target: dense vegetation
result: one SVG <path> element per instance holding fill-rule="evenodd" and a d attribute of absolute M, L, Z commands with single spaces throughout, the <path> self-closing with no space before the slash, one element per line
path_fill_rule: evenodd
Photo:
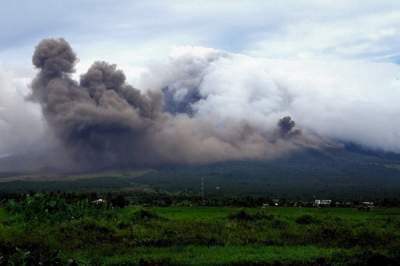
<path fill-rule="evenodd" d="M 347 148 L 349 149 L 315 150 L 306 150 L 273 160 L 261 161 L 246 161 L 222 162 L 209 165 L 186 165 L 162 166 L 152 169 L 133 169 L 105 170 L 95 173 L 62 173 L 49 169 L 42 169 L 30 174 L 24 173 L 0 173 L 0 192 L 55 191 L 112 191 L 146 189 L 158 190 L 172 192 L 185 192 L 199 195 L 201 179 L 204 178 L 205 192 L 207 196 L 268 196 L 272 198 L 280 198 L 310 200 L 314 197 L 336 200 L 374 200 L 386 197 L 398 197 L 400 189 L 400 156 L 396 155 L 365 152 Z"/>
<path fill-rule="evenodd" d="M 14 195 L 3 199 L 0 209 L 0 265 L 310 265 L 398 265 L 400 261 L 400 210 L 396 208 L 376 208 L 368 212 L 349 208 L 297 208 L 275 207 L 259 208 L 217 207 L 206 207 L 194 205 L 190 207 L 173 206 L 163 207 L 131 205 L 122 195 L 104 195 L 106 199 L 98 200 L 97 195 L 59 194 L 35 194 L 33 195 Z"/>

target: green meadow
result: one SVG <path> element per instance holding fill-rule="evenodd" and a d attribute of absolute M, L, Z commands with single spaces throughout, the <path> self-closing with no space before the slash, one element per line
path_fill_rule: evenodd
<path fill-rule="evenodd" d="M 18 200 L 8 200 L 3 202 L 0 209 L 0 265 L 372 265 L 376 262 L 385 263 L 380 265 L 397 265 L 400 261 L 400 208 L 375 208 L 368 212 L 350 208 L 305 208 L 283 207 L 252 208 L 214 207 L 145 207 L 139 206 L 113 207 L 106 203 L 96 204 L 84 199 L 70 202 L 62 197 L 38 194 Z"/>

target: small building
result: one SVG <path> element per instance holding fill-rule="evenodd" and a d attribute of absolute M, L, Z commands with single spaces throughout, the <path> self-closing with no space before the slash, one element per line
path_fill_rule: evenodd
<path fill-rule="evenodd" d="M 271 206 L 279 206 L 280 200 L 278 199 L 272 199 L 272 203 L 273 205 Z"/>
<path fill-rule="evenodd" d="M 358 207 L 358 210 L 366 211 L 370 211 L 373 207 L 374 209 L 374 202 L 369 202 L 365 201 L 367 202 L 361 202 Z"/>
<path fill-rule="evenodd" d="M 348 201 L 344 203 L 344 207 L 352 207 L 353 206 L 353 202 Z"/>
<path fill-rule="evenodd" d="M 100 199 L 97 199 L 91 202 L 94 204 L 97 205 L 101 205 L 106 203 L 107 202 L 103 199 L 99 198 Z"/>
<path fill-rule="evenodd" d="M 332 202 L 332 200 L 324 200 L 316 199 L 314 202 L 314 207 L 319 207 L 317 208 L 324 207 L 330 207 Z"/>

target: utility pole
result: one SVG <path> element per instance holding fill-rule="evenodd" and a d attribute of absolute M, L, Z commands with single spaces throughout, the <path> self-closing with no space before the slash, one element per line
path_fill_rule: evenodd
<path fill-rule="evenodd" d="M 203 206 L 205 203 L 205 198 L 204 183 L 204 178 L 202 175 L 201 179 L 201 183 L 200 188 L 202 200 Z"/>

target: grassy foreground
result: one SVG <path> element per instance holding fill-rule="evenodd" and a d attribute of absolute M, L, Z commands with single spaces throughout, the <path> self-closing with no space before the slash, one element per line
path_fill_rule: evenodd
<path fill-rule="evenodd" d="M 123 208 L 112 208 L 105 204 L 95 205 L 85 200 L 70 203 L 58 198 L 51 198 L 40 195 L 27 198 L 20 202 L 11 201 L 4 203 L 0 210 L 0 265 L 398 265 L 400 261 L 400 209 L 377 209 L 367 212 L 350 209 L 331 208 L 323 209 L 301 208 L 255 208 L 241 209 L 237 208 L 185 207 L 143 208 L 139 206 L 130 206 Z"/>

